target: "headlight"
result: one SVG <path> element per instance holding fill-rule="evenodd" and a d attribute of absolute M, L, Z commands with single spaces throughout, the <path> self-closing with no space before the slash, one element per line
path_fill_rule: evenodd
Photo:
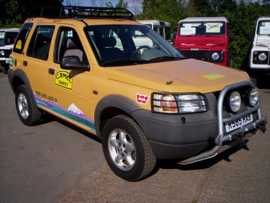
<path fill-rule="evenodd" d="M 268 52 L 266 51 L 254 51 L 253 54 L 253 63 L 258 64 L 266 64 L 268 60 Z"/>
<path fill-rule="evenodd" d="M 262 52 L 264 53 L 260 53 L 258 56 L 259 61 L 261 61 L 262 62 L 267 60 L 267 56 L 266 53 Z"/>
<path fill-rule="evenodd" d="M 235 91 L 233 92 L 232 92 L 229 98 L 229 104 L 231 111 L 235 113 L 239 111 L 241 107 L 241 96 L 239 92 Z"/>
<path fill-rule="evenodd" d="M 4 50 L 0 50 L 0 56 L 5 56 L 5 54 Z"/>
<path fill-rule="evenodd" d="M 251 90 L 249 94 L 249 104 L 254 107 L 255 106 L 258 104 L 259 100 L 259 94 L 257 90 L 257 88 L 256 90 L 255 88 Z"/>
<path fill-rule="evenodd" d="M 167 94 L 154 93 L 152 97 L 152 108 L 154 112 L 165 113 L 173 114 L 180 113 L 190 113 L 203 112 L 207 111 L 207 107 L 205 98 L 203 95 L 197 94 L 188 94 L 174 95 L 170 94 L 166 95 Z"/>
<path fill-rule="evenodd" d="M 213 61 L 219 61 L 221 57 L 220 53 L 216 52 L 212 53 L 211 57 Z"/>

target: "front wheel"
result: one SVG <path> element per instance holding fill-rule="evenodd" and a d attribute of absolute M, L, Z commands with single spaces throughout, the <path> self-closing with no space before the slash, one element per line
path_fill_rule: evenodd
<path fill-rule="evenodd" d="M 102 132 L 103 138 L 103 151 L 106 159 L 110 167 L 115 174 L 120 177 L 129 181 L 137 181 L 145 177 L 151 173 L 154 168 L 156 164 L 156 158 L 152 151 L 151 147 L 148 141 L 144 135 L 141 129 L 132 119 L 128 117 L 123 115 L 119 115 L 109 120 L 105 125 Z"/>

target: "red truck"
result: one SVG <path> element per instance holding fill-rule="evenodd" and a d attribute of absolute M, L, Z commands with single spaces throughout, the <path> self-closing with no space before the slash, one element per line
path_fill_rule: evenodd
<path fill-rule="evenodd" d="M 226 66 L 230 65 L 229 64 L 229 54 L 228 47 L 229 43 L 228 30 L 228 20 L 224 17 L 189 17 L 179 21 L 176 34 L 173 43 L 174 47 L 178 49 L 185 57 L 190 58 L 194 58 L 219 64 Z"/>

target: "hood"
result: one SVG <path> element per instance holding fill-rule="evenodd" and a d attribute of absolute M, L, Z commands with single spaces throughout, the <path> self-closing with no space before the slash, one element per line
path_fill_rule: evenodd
<path fill-rule="evenodd" d="M 193 59 L 185 59 L 185 60 L 166 62 L 148 64 L 140 65 L 126 66 L 115 68 L 110 69 L 109 79 L 136 86 L 151 89 L 157 91 L 180 92 L 199 92 L 204 93 L 222 90 L 225 86 L 232 84 L 237 83 L 244 80 L 249 80 L 248 75 L 244 72 L 221 66 L 214 64 Z"/>
<path fill-rule="evenodd" d="M 255 45 L 258 46 L 270 48 L 270 36 L 258 36 L 255 42 Z"/>

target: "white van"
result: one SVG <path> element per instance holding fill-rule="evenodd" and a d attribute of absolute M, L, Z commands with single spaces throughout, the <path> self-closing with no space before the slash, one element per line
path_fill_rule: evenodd
<path fill-rule="evenodd" d="M 19 30 L 20 29 L 14 28 L 10 28 L 8 29 L 0 29 L 0 66 L 1 66 L 3 71 L 6 72 L 8 71 L 9 65 L 9 60 L 10 62 L 9 56 L 12 51 L 16 37 L 17 37 Z"/>
<path fill-rule="evenodd" d="M 265 74 L 270 73 L 270 21 L 270 17 L 260 17 L 257 21 L 256 29 L 250 56 L 250 71 L 251 75 L 257 78 L 263 74 Z"/>
<path fill-rule="evenodd" d="M 153 30 L 158 33 L 165 39 L 169 41 L 171 40 L 171 35 L 170 30 L 171 24 L 169 22 L 157 20 L 139 20 L 138 22 L 140 23 L 148 26 Z"/>

